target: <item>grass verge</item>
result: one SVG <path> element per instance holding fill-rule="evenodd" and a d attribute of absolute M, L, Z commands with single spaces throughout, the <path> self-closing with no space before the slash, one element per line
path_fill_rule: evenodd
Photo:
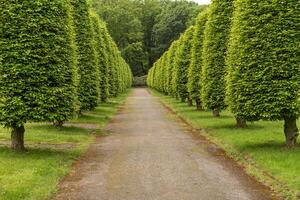
<path fill-rule="evenodd" d="M 299 146 L 294 149 L 287 149 L 284 143 L 283 122 L 279 121 L 275 122 L 267 121 L 261 121 L 248 124 L 248 127 L 244 129 L 235 128 L 235 120 L 232 114 L 227 111 L 222 112 L 220 118 L 213 118 L 211 112 L 202 112 L 196 111 L 194 107 L 188 107 L 186 103 L 182 103 L 172 97 L 166 96 L 156 91 L 151 90 L 152 94 L 160 98 L 162 102 L 195 128 L 203 131 L 201 131 L 207 138 L 221 147 L 226 151 L 228 155 L 242 165 L 249 174 L 256 177 L 261 182 L 270 187 L 279 195 L 287 199 L 300 199 L 300 177 L 299 173 L 300 169 L 300 148 Z"/>
<path fill-rule="evenodd" d="M 40 200 L 49 198 L 56 192 L 58 184 L 62 177 L 68 173 L 72 163 L 81 155 L 85 152 L 89 144 L 94 140 L 95 134 L 101 135 L 106 134 L 101 130 L 109 121 L 116 112 L 120 104 L 124 102 L 129 93 L 126 93 L 116 98 L 112 99 L 107 103 L 102 103 L 93 111 L 84 113 L 81 117 L 67 124 L 62 128 L 57 128 L 47 124 L 26 124 L 25 141 L 27 152 L 14 152 L 9 149 L 10 139 L 9 131 L 0 127 L 0 200 Z"/>

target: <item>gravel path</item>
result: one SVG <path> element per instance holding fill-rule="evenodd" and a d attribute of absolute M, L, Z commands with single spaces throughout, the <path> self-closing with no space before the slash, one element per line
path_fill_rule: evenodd
<path fill-rule="evenodd" d="M 96 142 L 92 144 L 85 157 L 75 164 L 71 173 L 62 181 L 58 195 L 53 199 L 58 200 L 176 200 L 265 200 L 272 199 L 269 191 L 244 173 L 234 162 L 229 159 L 216 147 L 204 139 L 194 137 L 190 128 L 180 120 L 160 103 L 158 99 L 150 95 L 146 89 L 134 89 L 132 93 L 121 110 L 106 128 L 114 134 L 110 136 L 97 138 Z"/>

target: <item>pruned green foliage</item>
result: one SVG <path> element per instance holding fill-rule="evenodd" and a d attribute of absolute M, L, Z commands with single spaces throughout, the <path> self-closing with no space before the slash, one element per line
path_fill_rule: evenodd
<path fill-rule="evenodd" d="M 72 25 L 71 6 L 68 1 L 49 0 L 23 1 L 13 1 L 9 0 L 1 4 L 0 9 L 1 26 L 0 41 L 0 118 L 1 124 L 12 129 L 11 137 L 12 139 L 12 148 L 18 150 L 24 150 L 24 124 L 29 121 L 42 121 L 57 122 L 61 123 L 71 118 L 76 111 L 77 99 L 77 86 L 76 51 L 74 43 L 74 33 Z"/>
<path fill-rule="evenodd" d="M 105 24 L 100 20 L 98 15 L 96 13 L 92 12 L 91 14 L 93 26 L 93 30 L 95 43 L 95 48 L 98 61 L 98 65 L 99 77 L 98 75 L 99 81 L 99 95 L 100 101 L 105 102 L 107 101 L 109 95 L 108 86 L 108 56 L 106 50 L 107 49 L 105 41 L 105 37 L 107 37 L 108 33 L 106 29 Z"/>
<path fill-rule="evenodd" d="M 188 71 L 188 91 L 192 99 L 195 100 L 198 108 L 199 110 L 202 107 L 200 97 L 201 99 L 201 78 L 202 64 L 203 66 L 202 60 L 203 44 L 205 25 L 207 21 L 207 11 L 203 11 L 205 12 L 200 13 L 196 21 L 195 30 L 192 42 L 191 58 L 190 65 Z"/>
<path fill-rule="evenodd" d="M 241 117 L 250 121 L 261 119 L 278 120 L 285 119 L 285 132 L 288 140 L 295 140 L 298 131 L 295 122 L 300 113 L 300 95 L 300 69 L 299 65 L 300 61 L 300 32 L 298 27 L 300 27 L 300 9 L 299 2 L 295 0 L 285 1 L 261 1 L 254 3 L 252 1 L 238 0 L 235 3 L 236 9 L 234 13 L 233 24 L 227 62 L 229 67 L 227 81 L 228 85 L 227 90 L 227 99 L 231 110 L 237 117 Z M 292 146 L 294 144 L 287 144 Z M 293 125 L 288 123 L 294 123 Z"/>
<path fill-rule="evenodd" d="M 19 127 L 28 121 L 64 121 L 70 119 L 76 110 L 76 101 L 77 97 L 76 86 L 77 82 L 76 57 L 74 41 L 74 32 L 72 27 L 71 6 L 68 1 L 51 0 L 21 1 L 16 1 L 8 0 L 0 6 L 1 29 L 0 38 L 0 119 L 1 123 L 8 127 Z"/>
<path fill-rule="evenodd" d="M 78 65 L 80 78 L 78 91 L 80 104 L 80 110 L 90 110 L 94 109 L 97 105 L 99 98 L 100 91 L 99 88 L 99 74 L 98 59 L 95 48 L 95 44 L 93 32 L 92 22 L 88 5 L 87 0 L 71 0 L 74 10 L 74 16 L 73 16 L 75 28 L 76 36 L 76 42 L 78 49 Z"/>
<path fill-rule="evenodd" d="M 203 104 L 206 109 L 214 110 L 218 112 L 225 108 L 226 108 L 225 99 L 225 74 L 226 70 L 225 59 L 231 24 L 231 19 L 233 8 L 233 0 L 214 0 L 209 8 L 208 19 L 204 33 L 203 55 L 202 78 L 202 92 L 201 92 Z"/>
<path fill-rule="evenodd" d="M 190 65 L 191 57 L 191 53 L 194 30 L 194 26 L 192 26 L 181 36 L 180 41 L 178 48 L 178 53 L 176 57 L 176 68 L 177 66 L 176 74 L 177 78 L 176 82 L 179 96 L 183 102 L 189 98 L 190 98 L 188 91 L 187 85 L 188 81 L 188 69 Z"/>

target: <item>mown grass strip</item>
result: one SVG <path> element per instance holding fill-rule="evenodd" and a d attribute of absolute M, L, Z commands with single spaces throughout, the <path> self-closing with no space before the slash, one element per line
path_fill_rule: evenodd
<path fill-rule="evenodd" d="M 25 143 L 28 151 L 23 152 L 17 152 L 13 151 L 9 148 L 10 138 L 9 130 L 2 128 L 0 130 L 0 200 L 39 200 L 46 199 L 56 192 L 59 181 L 69 172 L 71 164 L 81 155 L 85 152 L 90 143 L 94 140 L 94 133 L 101 135 L 104 134 L 102 129 L 109 121 L 116 112 L 120 104 L 124 102 L 129 93 L 126 93 L 116 98 L 112 99 L 107 103 L 102 103 L 93 111 L 85 113 L 79 118 L 67 124 L 62 128 L 58 128 L 48 124 L 29 124 L 26 126 Z"/>

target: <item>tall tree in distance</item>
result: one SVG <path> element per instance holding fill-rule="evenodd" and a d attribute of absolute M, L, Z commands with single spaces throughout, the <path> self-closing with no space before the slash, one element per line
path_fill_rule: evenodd
<path fill-rule="evenodd" d="M 201 6 L 195 3 L 184 0 L 177 1 L 169 0 L 92 0 L 94 9 L 107 24 L 108 29 L 112 37 L 121 51 L 122 55 L 131 67 L 134 75 L 137 76 L 141 76 L 147 74 L 148 70 L 158 58 L 162 56 L 163 52 L 167 50 L 173 41 L 179 38 L 180 34 L 184 32 L 188 27 L 194 23 L 196 17 L 206 6 Z"/>
<path fill-rule="evenodd" d="M 170 47 L 171 43 L 179 38 L 180 34 L 184 32 L 190 25 L 194 24 L 196 18 L 199 12 L 200 12 L 207 6 L 199 6 L 197 3 L 188 1 L 167 1 L 162 7 L 162 12 L 156 16 L 156 22 L 153 28 L 153 40 L 154 46 L 151 52 L 151 58 L 153 62 L 157 59 Z"/>
<path fill-rule="evenodd" d="M 204 33 L 203 53 L 202 54 L 203 58 L 202 75 L 202 90 L 201 94 L 203 103 L 205 108 L 213 111 L 213 116 L 219 117 L 221 110 L 226 109 L 225 98 L 226 83 L 225 80 L 226 67 L 225 60 L 231 25 L 231 20 L 233 9 L 233 0 L 213 0 L 209 8 L 208 19 Z"/>

